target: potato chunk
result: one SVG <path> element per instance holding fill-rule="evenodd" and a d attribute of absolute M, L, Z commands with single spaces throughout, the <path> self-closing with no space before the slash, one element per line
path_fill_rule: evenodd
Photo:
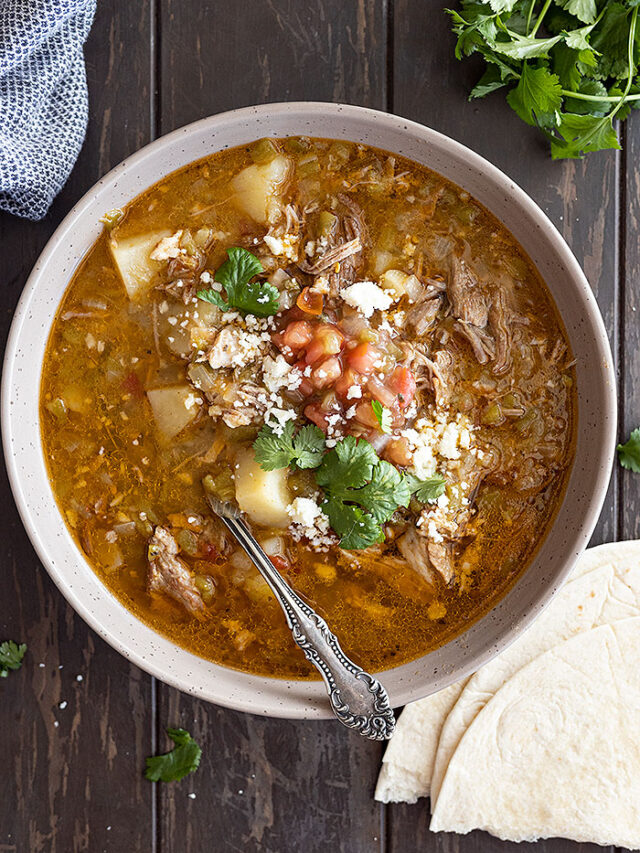
<path fill-rule="evenodd" d="M 286 468 L 265 472 L 254 459 L 253 454 L 249 452 L 238 459 L 238 466 L 235 470 L 235 485 L 236 499 L 240 509 L 248 515 L 253 522 L 266 527 L 285 528 L 289 525 L 290 519 L 286 510 L 291 501 L 291 496 L 287 482 Z"/>
<path fill-rule="evenodd" d="M 268 163 L 248 166 L 232 179 L 231 184 L 236 194 L 236 200 L 239 206 L 256 221 L 263 224 L 271 224 L 277 220 L 281 212 L 280 196 L 290 172 L 290 161 L 282 155 L 278 155 Z"/>
<path fill-rule="evenodd" d="M 149 390 L 147 394 L 153 413 L 157 429 L 164 440 L 168 441 L 180 432 L 195 418 L 199 410 L 199 404 L 191 388 L 186 385 Z"/>
<path fill-rule="evenodd" d="M 113 236 L 108 243 L 117 269 L 125 286 L 129 298 L 135 301 L 141 299 L 149 290 L 153 277 L 162 268 L 162 263 L 151 259 L 150 255 L 160 240 L 170 235 L 170 231 L 162 230 L 120 240 Z"/>

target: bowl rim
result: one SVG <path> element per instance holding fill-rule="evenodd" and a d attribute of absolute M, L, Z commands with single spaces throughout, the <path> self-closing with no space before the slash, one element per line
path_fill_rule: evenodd
<path fill-rule="evenodd" d="M 323 683 L 270 678 L 266 680 L 280 685 L 284 703 L 262 708 L 263 699 L 241 700 L 190 684 L 185 675 L 168 670 L 115 637 L 99 614 L 99 608 L 91 608 L 82 600 L 49 555 L 47 545 L 48 532 L 42 530 L 28 497 L 17 457 L 13 451 L 12 392 L 20 384 L 13 371 L 23 328 L 29 321 L 29 309 L 43 272 L 73 226 L 96 202 L 96 189 L 114 185 L 123 173 L 134 170 L 166 149 L 170 149 L 185 136 L 243 119 L 318 116 L 318 112 L 388 127 L 397 132 L 402 128 L 427 145 L 431 142 L 447 146 L 454 156 L 464 157 L 471 171 L 480 172 L 487 182 L 512 197 L 514 203 L 530 217 L 544 233 L 581 292 L 584 309 L 592 322 L 601 359 L 600 368 L 604 377 L 602 390 L 611 416 L 602 427 L 601 462 L 589 502 L 578 525 L 567 541 L 564 565 L 540 590 L 533 606 L 515 622 L 503 629 L 498 639 L 470 656 L 451 672 L 440 672 L 431 689 L 413 690 L 406 688 L 391 699 L 396 707 L 443 688 L 476 670 L 517 638 L 549 603 L 585 547 L 597 521 L 608 485 L 616 438 L 616 391 L 612 355 L 603 319 L 584 273 L 563 237 L 536 202 L 503 172 L 480 155 L 444 134 L 405 118 L 369 108 L 339 103 L 301 101 L 266 104 L 227 111 L 198 120 L 154 140 L 114 167 L 81 197 L 54 231 L 30 273 L 15 311 L 5 350 L 0 396 L 2 439 L 8 477 L 21 520 L 40 560 L 65 598 L 90 627 L 118 651 L 143 670 L 178 689 L 223 706 L 247 712 L 292 719 L 331 718 L 331 713 L 324 701 Z M 309 701 L 309 707 L 287 706 L 287 691 L 291 686 L 314 685 L 304 691 Z M 213 664 L 230 675 L 242 678 L 245 673 Z M 468 629 L 449 642 L 455 644 L 465 640 Z M 155 631 L 133 616 L 137 623 L 158 637 Z M 104 594 L 118 600 L 100 581 Z M 377 674 L 384 682 L 385 676 L 399 668 Z M 60 298 L 68 286 L 71 275 L 66 279 Z M 47 340 L 54 317 L 47 324 Z M 58 520 L 64 525 L 60 512 L 56 505 Z M 493 606 L 498 608 L 508 594 Z M 41 442 L 38 449 L 44 458 Z"/>

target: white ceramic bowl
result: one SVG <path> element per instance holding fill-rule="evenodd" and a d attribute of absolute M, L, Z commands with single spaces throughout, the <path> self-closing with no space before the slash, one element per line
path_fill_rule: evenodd
<path fill-rule="evenodd" d="M 53 235 L 33 270 L 16 311 L 6 351 L 2 390 L 2 432 L 9 477 L 22 520 L 40 558 L 66 599 L 100 636 L 140 667 L 181 690 L 225 706 L 260 714 L 296 718 L 329 717 L 323 684 L 257 677 L 222 667 L 183 650 L 136 619 L 99 581 L 65 527 L 49 484 L 41 444 L 38 399 L 42 361 L 52 320 L 75 268 L 101 231 L 100 217 L 105 211 L 122 205 L 171 172 L 203 156 L 266 136 L 306 135 L 346 139 L 371 144 L 423 163 L 470 192 L 503 222 L 530 255 L 551 290 L 566 326 L 577 361 L 579 408 L 577 455 L 565 498 L 554 525 L 528 571 L 492 611 L 457 638 L 431 654 L 380 675 L 395 707 L 425 696 L 471 672 L 514 640 L 550 601 L 588 541 L 604 499 L 614 452 L 616 399 L 611 354 L 604 326 L 589 285 L 564 240 L 537 205 L 513 182 L 483 158 L 441 134 L 401 118 L 358 107 L 319 103 L 288 103 L 247 108 L 204 119 L 161 138 L 114 168 L 79 201 Z"/>

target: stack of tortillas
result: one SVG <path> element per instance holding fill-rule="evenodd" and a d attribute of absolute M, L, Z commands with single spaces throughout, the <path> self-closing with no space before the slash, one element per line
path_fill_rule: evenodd
<path fill-rule="evenodd" d="M 503 839 L 517 841 L 554 837 L 640 849 L 640 540 L 601 546 L 587 551 L 560 592 L 531 628 L 499 656 L 469 678 L 405 708 L 386 751 L 375 797 L 384 802 L 415 802 L 420 797 L 431 796 L 431 830 L 464 833 L 481 828 Z"/>

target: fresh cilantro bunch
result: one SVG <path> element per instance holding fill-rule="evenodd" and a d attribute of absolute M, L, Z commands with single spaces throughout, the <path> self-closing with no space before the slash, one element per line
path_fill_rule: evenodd
<path fill-rule="evenodd" d="M 640 79 L 638 75 L 638 60 L 640 52 L 638 18 L 639 0 L 483 0 L 462 0 L 460 10 L 449 10 L 457 38 L 456 55 L 459 59 L 477 52 L 485 59 L 486 70 L 469 97 L 478 98 L 502 88 L 508 88 L 507 102 L 526 124 L 539 127 L 550 141 L 553 158 L 578 158 L 591 151 L 621 147 L 613 122 L 627 118 L 631 109 L 640 106 Z"/>
<path fill-rule="evenodd" d="M 389 462 L 380 459 L 373 448 L 367 441 L 350 436 L 341 439 L 332 450 L 327 450 L 324 435 L 317 426 L 305 426 L 294 436 L 295 426 L 289 421 L 281 435 L 276 435 L 269 426 L 263 426 L 253 446 L 257 463 L 265 470 L 288 467 L 294 463 L 300 468 L 315 469 L 316 484 L 325 492 L 321 508 L 328 517 L 331 526 L 340 539 L 341 546 L 346 549 L 360 549 L 385 540 L 381 524 L 388 521 L 399 507 L 407 507 L 413 494 L 422 502 L 433 502 L 445 491 L 445 480 L 440 474 L 423 481 L 413 475 L 403 474 Z"/>
<path fill-rule="evenodd" d="M 13 641 L 7 641 L 0 644 L 0 677 L 7 677 L 10 670 L 17 670 L 21 667 L 23 658 L 26 652 L 27 648 L 26 644 L 17 644 Z"/>
<path fill-rule="evenodd" d="M 166 732 L 176 746 L 168 753 L 147 758 L 146 763 L 145 778 L 151 781 L 161 781 L 165 782 L 176 781 L 193 772 L 197 769 L 200 763 L 202 751 L 200 747 L 186 730 L 169 728 Z"/>
<path fill-rule="evenodd" d="M 199 291 L 197 295 L 199 299 L 214 304 L 223 311 L 235 309 L 258 316 L 265 317 L 277 313 L 279 306 L 279 292 L 274 286 L 266 282 L 250 281 L 264 271 L 260 260 L 245 248 L 233 247 L 227 251 L 228 258 L 214 274 L 214 280 L 224 287 L 226 294 L 226 301 L 220 292 L 212 288 Z"/>

